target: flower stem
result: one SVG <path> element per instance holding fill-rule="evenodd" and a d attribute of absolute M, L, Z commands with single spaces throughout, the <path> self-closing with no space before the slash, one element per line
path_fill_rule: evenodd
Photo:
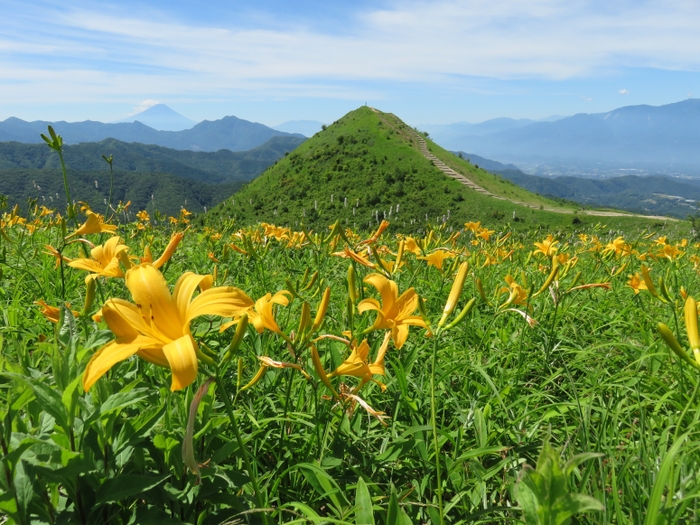
<path fill-rule="evenodd" d="M 436 333 L 433 348 L 431 373 L 430 376 L 430 394 L 431 416 L 431 425 L 433 438 L 433 442 L 435 458 L 436 476 L 437 485 L 436 490 L 438 502 L 438 508 L 440 520 L 440 525 L 444 525 L 443 509 L 440 460 L 440 451 L 438 442 L 438 438 L 436 418 L 435 378 L 437 359 L 437 352 L 439 340 L 439 334 Z"/>
<path fill-rule="evenodd" d="M 215 381 L 217 386 L 221 392 L 224 403 L 232 425 L 239 449 L 241 450 L 244 464 L 250 478 L 254 493 L 257 508 L 262 512 L 263 521 L 267 525 L 269 524 L 268 517 L 262 501 L 261 495 L 256 476 L 254 471 L 246 448 L 244 444 L 236 418 L 228 394 L 220 377 L 217 374 Z"/>

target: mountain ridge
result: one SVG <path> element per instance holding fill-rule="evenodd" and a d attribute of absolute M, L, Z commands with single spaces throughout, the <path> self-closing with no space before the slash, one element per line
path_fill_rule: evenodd
<path fill-rule="evenodd" d="M 537 122 L 481 135 L 451 137 L 435 135 L 435 140 L 447 149 L 469 151 L 486 158 L 498 158 L 522 167 L 526 164 L 542 165 L 547 164 L 573 167 L 580 166 L 581 173 L 592 172 L 597 162 L 620 168 L 636 168 L 674 173 L 684 172 L 700 176 L 700 152 L 697 146 L 700 141 L 700 99 L 688 99 L 683 101 L 661 106 L 640 105 L 623 107 L 607 112 L 590 114 L 581 113 L 551 122 Z"/>
<path fill-rule="evenodd" d="M 205 120 L 186 130 L 180 131 L 158 131 L 140 122 L 107 124 L 90 120 L 74 123 L 62 121 L 57 122 L 39 121 L 27 122 L 12 116 L 0 123 L 0 142 L 43 143 L 40 134 L 46 132 L 48 125 L 52 125 L 56 132 L 64 137 L 64 144 L 71 145 L 87 142 L 98 142 L 110 137 L 125 142 L 136 142 L 144 144 L 153 144 L 174 149 L 211 152 L 226 149 L 233 151 L 246 151 L 261 145 L 274 136 L 294 136 L 305 138 L 301 135 L 290 134 L 272 129 L 262 124 L 250 122 L 233 116 L 228 116 L 221 119 L 212 121 Z"/>
<path fill-rule="evenodd" d="M 143 111 L 125 118 L 112 122 L 115 123 L 129 123 L 137 121 L 159 131 L 180 131 L 192 128 L 197 122 L 182 115 L 166 105 L 160 103 L 152 106 Z"/>

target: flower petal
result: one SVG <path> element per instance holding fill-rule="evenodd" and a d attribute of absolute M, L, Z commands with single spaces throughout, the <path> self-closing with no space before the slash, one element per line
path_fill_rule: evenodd
<path fill-rule="evenodd" d="M 135 265 L 126 272 L 126 285 L 133 297 L 137 307 L 141 310 L 142 316 L 149 321 L 151 326 L 170 340 L 176 340 L 184 335 L 184 326 L 180 321 L 177 308 L 171 296 L 164 278 L 158 269 L 149 264 Z"/>
<path fill-rule="evenodd" d="M 95 382 L 117 363 L 125 360 L 135 354 L 141 347 L 153 345 L 152 338 L 138 337 L 128 343 L 120 343 L 116 341 L 112 341 L 104 346 L 93 355 L 86 368 L 83 377 L 83 389 L 87 392 Z"/>
<path fill-rule="evenodd" d="M 195 343 L 191 336 L 185 335 L 163 346 L 162 350 L 169 364 L 172 374 L 171 391 L 180 390 L 190 385 L 196 378 L 198 370 L 198 364 L 195 347 Z"/>
<path fill-rule="evenodd" d="M 196 317 L 203 315 L 216 315 L 224 317 L 236 317 L 241 315 L 251 308 L 254 304 L 253 300 L 240 289 L 233 287 L 216 287 L 205 291 L 199 294 L 188 306 L 185 321 L 186 324 Z"/>
<path fill-rule="evenodd" d="M 208 278 L 211 279 L 211 276 L 205 275 L 199 275 L 192 272 L 186 272 L 178 279 L 173 292 L 173 298 L 179 313 L 181 323 L 185 324 L 187 321 L 187 311 L 194 292 L 199 285 Z"/>
<path fill-rule="evenodd" d="M 360 314 L 364 313 L 365 311 L 374 310 L 381 310 L 381 306 L 379 302 L 375 299 L 371 298 L 368 298 L 363 300 L 358 304 L 357 309 Z"/>
<path fill-rule="evenodd" d="M 398 288 L 395 282 L 386 278 L 380 274 L 371 274 L 365 277 L 364 282 L 369 283 L 377 289 L 382 299 L 382 310 L 385 312 L 389 312 L 392 308 L 398 296 Z"/>

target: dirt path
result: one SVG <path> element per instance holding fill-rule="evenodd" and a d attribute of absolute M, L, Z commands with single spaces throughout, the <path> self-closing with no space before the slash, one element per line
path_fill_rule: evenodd
<path fill-rule="evenodd" d="M 462 184 L 486 196 L 499 200 L 508 201 L 514 204 L 528 208 L 557 213 L 607 217 L 635 217 L 668 221 L 678 221 L 678 219 L 662 216 L 654 216 L 608 211 L 585 210 L 563 209 L 537 205 L 506 198 L 495 194 L 483 188 L 468 178 L 452 169 L 441 160 L 430 152 L 424 137 L 408 126 L 406 129 L 418 144 L 419 150 L 423 156 L 429 160 L 441 171 L 446 175 L 458 181 Z M 387 119 L 383 118 L 383 113 L 375 108 L 369 108 L 373 111 L 380 115 L 381 120 L 388 126 L 397 131 L 395 128 Z"/>

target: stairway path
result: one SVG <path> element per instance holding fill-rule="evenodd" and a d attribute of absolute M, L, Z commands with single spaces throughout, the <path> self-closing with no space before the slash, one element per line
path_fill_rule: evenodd
<path fill-rule="evenodd" d="M 570 214 L 578 213 L 582 215 L 594 216 L 623 217 L 636 217 L 648 219 L 656 219 L 666 221 L 678 221 L 678 219 L 664 216 L 645 215 L 607 211 L 562 209 L 528 203 L 504 197 L 493 193 L 480 186 L 470 179 L 457 172 L 429 151 L 424 137 L 415 130 L 409 127 L 405 128 L 413 137 L 417 141 L 419 150 L 423 156 L 429 160 L 442 172 L 447 176 L 456 180 L 466 186 L 481 194 L 498 200 L 507 201 L 517 205 L 532 209 L 557 213 Z M 393 125 L 383 117 L 383 113 L 375 108 L 371 108 L 374 112 L 378 113 L 385 124 L 395 130 Z"/>

